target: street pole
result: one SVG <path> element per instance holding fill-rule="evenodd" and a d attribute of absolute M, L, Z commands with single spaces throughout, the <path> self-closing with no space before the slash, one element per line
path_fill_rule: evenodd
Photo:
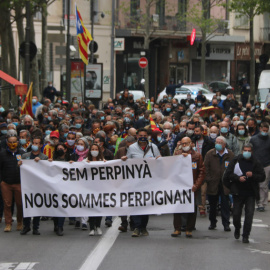
<path fill-rule="evenodd" d="M 26 20 L 25 37 L 25 68 L 24 79 L 24 83 L 28 85 L 29 86 L 30 65 L 30 22 L 30 0 L 26 1 Z"/>
<path fill-rule="evenodd" d="M 91 17 L 90 15 L 91 19 L 91 34 L 92 38 L 91 45 L 91 59 L 90 61 L 92 65 L 94 62 L 94 0 L 91 0 L 91 15 L 90 13 Z"/>
<path fill-rule="evenodd" d="M 70 0 L 66 0 L 67 2 L 67 36 L 66 53 L 66 96 L 67 94 L 66 98 L 69 102 L 71 99 L 71 80 L 70 75 L 71 77 L 70 57 Z"/>
<path fill-rule="evenodd" d="M 115 38 L 114 33 L 115 15 L 115 0 L 112 0 L 112 15 L 111 38 L 111 57 L 110 74 L 110 97 L 113 98 L 114 98 L 114 36 Z"/>

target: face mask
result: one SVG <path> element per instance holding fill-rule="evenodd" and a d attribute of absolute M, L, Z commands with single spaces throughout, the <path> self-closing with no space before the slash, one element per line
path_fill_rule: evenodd
<path fill-rule="evenodd" d="M 157 141 L 159 142 L 163 139 L 161 137 L 157 137 Z"/>
<path fill-rule="evenodd" d="M 154 108 L 154 112 L 159 112 L 160 110 L 158 108 Z"/>
<path fill-rule="evenodd" d="M 170 97 L 167 99 L 171 100 L 173 98 Z"/>
<path fill-rule="evenodd" d="M 194 149 L 192 150 L 197 151 L 197 148 L 195 147 L 192 148 Z"/>
<path fill-rule="evenodd" d="M 37 152 L 39 149 L 39 147 L 35 145 L 32 145 L 31 147 L 32 151 Z"/>
<path fill-rule="evenodd" d="M 187 116 L 191 116 L 191 112 L 187 112 Z"/>
<path fill-rule="evenodd" d="M 252 109 L 248 107 L 248 108 L 245 109 L 248 111 L 250 111 Z"/>
<path fill-rule="evenodd" d="M 164 134 L 167 135 L 171 132 L 170 131 L 169 129 L 164 129 Z"/>
<path fill-rule="evenodd" d="M 121 99 L 122 97 L 120 94 L 119 98 Z"/>
<path fill-rule="evenodd" d="M 75 127 L 78 129 L 80 129 L 82 125 L 80 124 L 75 124 Z"/>
<path fill-rule="evenodd" d="M 1 113 L 5 111 L 6 110 L 2 107 L 0 107 L 0 111 Z"/>
<path fill-rule="evenodd" d="M 13 124 L 17 127 L 19 123 L 17 122 L 13 122 Z"/>
<path fill-rule="evenodd" d="M 36 104 L 37 100 L 36 99 L 32 99 L 33 104 Z"/>
<path fill-rule="evenodd" d="M 78 151 L 83 151 L 84 150 L 84 146 L 78 145 L 76 147 Z"/>
<path fill-rule="evenodd" d="M 124 121 L 129 122 L 130 121 L 128 117 L 126 117 L 125 116 Z"/>
<path fill-rule="evenodd" d="M 189 104 L 190 103 L 186 102 L 186 106 L 189 106 Z"/>
<path fill-rule="evenodd" d="M 68 135 L 68 133 L 64 133 L 64 137 L 65 139 Z"/>
<path fill-rule="evenodd" d="M 166 108 L 166 111 L 169 112 L 171 111 L 171 108 Z"/>
<path fill-rule="evenodd" d="M 189 96 L 188 95 L 187 100 L 190 100 L 192 98 Z"/>
<path fill-rule="evenodd" d="M 164 98 L 163 101 L 166 102 L 167 100 L 167 98 Z"/>
<path fill-rule="evenodd" d="M 196 135 L 194 136 L 195 140 L 200 140 L 201 136 L 202 135 L 197 134 L 199 135 Z"/>
<path fill-rule="evenodd" d="M 1 130 L 1 132 L 4 136 L 5 135 L 7 134 L 7 130 Z"/>
<path fill-rule="evenodd" d="M 17 142 L 15 143 L 7 143 L 9 149 L 13 150 L 17 148 L 18 144 Z"/>
<path fill-rule="evenodd" d="M 216 139 L 217 135 L 216 133 L 210 133 L 209 135 L 211 139 Z"/>
<path fill-rule="evenodd" d="M 11 123 L 11 119 L 7 119 L 7 123 Z"/>
<path fill-rule="evenodd" d="M 190 146 L 184 146 L 186 147 L 182 147 L 182 148 L 184 152 L 188 152 L 190 150 Z"/>
<path fill-rule="evenodd" d="M 216 100 L 221 100 L 221 97 L 219 96 L 215 97 L 218 99 Z"/>
<path fill-rule="evenodd" d="M 260 120 L 256 120 L 258 124 L 261 124 L 262 121 Z"/>
<path fill-rule="evenodd" d="M 251 156 L 251 152 L 245 151 L 243 152 L 243 156 L 245 159 L 249 159 Z"/>
<path fill-rule="evenodd" d="M 64 150 L 62 149 L 58 150 L 56 152 L 58 156 L 63 156 L 64 154 Z"/>
<path fill-rule="evenodd" d="M 243 135 L 245 134 L 245 130 L 238 130 L 238 134 L 242 136 Z"/>
<path fill-rule="evenodd" d="M 26 139 L 20 139 L 19 141 L 21 145 L 25 145 L 26 143 Z"/>
<path fill-rule="evenodd" d="M 60 121 L 64 118 L 61 117 L 58 117 Z"/>
<path fill-rule="evenodd" d="M 221 133 L 227 133 L 228 132 L 228 128 L 224 127 L 221 128 Z"/>
<path fill-rule="evenodd" d="M 49 134 L 53 131 L 49 130 L 46 130 L 45 133 L 47 135 L 51 135 Z"/>
<path fill-rule="evenodd" d="M 261 107 L 258 105 L 255 106 L 257 110 L 259 108 Z"/>
<path fill-rule="evenodd" d="M 187 131 L 186 130 L 186 128 L 181 128 L 179 129 L 180 133 Z"/>
<path fill-rule="evenodd" d="M 268 133 L 266 132 L 261 131 L 261 135 L 264 136 L 268 136 Z"/>
<path fill-rule="evenodd" d="M 243 121 L 244 121 L 244 116 L 240 115 L 240 120 Z"/>
<path fill-rule="evenodd" d="M 149 140 L 145 137 L 140 137 L 138 140 L 138 141 L 143 142 L 147 142 Z"/>
<path fill-rule="evenodd" d="M 59 103 L 61 103 L 61 100 L 56 101 Z"/>
<path fill-rule="evenodd" d="M 52 120 L 51 116 L 48 116 L 48 120 L 51 121 Z"/>
<path fill-rule="evenodd" d="M 97 157 L 99 153 L 99 151 L 91 151 L 91 154 L 93 157 Z"/>
<path fill-rule="evenodd" d="M 192 136 L 194 134 L 194 130 L 187 130 L 187 132 L 186 132 L 188 136 Z"/>
<path fill-rule="evenodd" d="M 103 117 L 102 115 L 100 118 L 101 121 L 104 121 L 105 119 L 104 115 Z"/>
<path fill-rule="evenodd" d="M 143 119 L 145 117 L 143 116 L 139 116 L 139 119 Z"/>
<path fill-rule="evenodd" d="M 173 104 L 173 107 L 177 107 L 177 104 Z"/>
<path fill-rule="evenodd" d="M 200 107 L 201 107 L 202 104 L 201 103 L 197 103 L 197 106 Z"/>
<path fill-rule="evenodd" d="M 221 151 L 222 149 L 222 145 L 220 144 L 215 144 L 215 148 L 217 151 Z"/>
<path fill-rule="evenodd" d="M 67 140 L 67 144 L 70 146 L 73 146 L 75 144 L 75 140 Z"/>
<path fill-rule="evenodd" d="M 52 87 L 52 84 L 49 84 L 49 87 Z"/>

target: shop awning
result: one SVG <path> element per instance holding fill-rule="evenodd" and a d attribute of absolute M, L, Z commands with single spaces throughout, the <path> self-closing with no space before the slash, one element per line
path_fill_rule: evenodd
<path fill-rule="evenodd" d="M 27 85 L 22 83 L 9 75 L 4 72 L 0 70 L 0 78 L 11 84 L 15 87 L 15 91 L 16 95 L 26 95 L 27 93 Z"/>

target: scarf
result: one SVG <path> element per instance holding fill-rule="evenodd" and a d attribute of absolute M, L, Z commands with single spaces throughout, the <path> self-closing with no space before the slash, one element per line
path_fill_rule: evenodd
<path fill-rule="evenodd" d="M 79 157 L 77 161 L 79 161 L 79 162 L 86 158 L 88 154 L 89 150 L 90 149 L 87 149 L 83 151 L 79 151 L 76 149 L 75 151 L 76 153 Z"/>

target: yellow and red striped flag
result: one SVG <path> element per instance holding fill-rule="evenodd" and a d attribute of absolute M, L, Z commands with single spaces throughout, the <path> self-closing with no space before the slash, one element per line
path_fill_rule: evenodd
<path fill-rule="evenodd" d="M 77 7 L 77 5 L 75 5 L 76 13 L 76 20 L 77 38 L 79 47 L 79 51 L 81 58 L 86 65 L 88 65 L 88 45 L 89 43 L 92 39 L 92 37 L 88 30 L 85 27 L 83 23 L 83 21 L 79 11 Z"/>
<path fill-rule="evenodd" d="M 33 92 L 32 88 L 33 82 L 32 82 L 27 93 L 24 103 L 21 110 L 21 115 L 25 115 L 26 114 L 31 116 L 32 117 L 33 117 L 32 106 L 32 92 Z"/>
<path fill-rule="evenodd" d="M 150 126 L 152 130 L 158 129 L 157 128 L 157 127 L 152 117 L 150 115 L 149 119 L 150 117 Z"/>

